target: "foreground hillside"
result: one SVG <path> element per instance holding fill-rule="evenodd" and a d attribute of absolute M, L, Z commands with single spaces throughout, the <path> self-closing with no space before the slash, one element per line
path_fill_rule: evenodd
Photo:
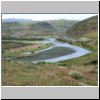
<path fill-rule="evenodd" d="M 3 61 L 2 76 L 2 85 L 5 86 L 85 86 L 91 85 L 96 86 L 98 82 L 97 81 L 97 68 L 96 70 L 95 66 L 90 65 L 86 66 L 80 66 L 82 67 L 77 66 L 69 65 L 71 66 L 67 65 L 65 66 L 61 65 L 45 63 L 40 63 L 36 64 L 28 63 L 15 62 L 9 61 Z"/>

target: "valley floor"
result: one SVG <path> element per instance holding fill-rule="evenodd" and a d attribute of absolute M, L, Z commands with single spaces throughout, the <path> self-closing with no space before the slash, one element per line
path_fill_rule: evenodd
<path fill-rule="evenodd" d="M 32 51 L 39 50 L 53 45 L 51 44 L 45 45 L 35 44 L 31 44 L 25 45 L 27 44 L 21 44 L 24 45 L 23 47 L 17 43 L 15 42 L 14 44 L 8 42 L 8 44 L 7 46 L 5 42 L 3 45 L 4 46 L 3 48 L 2 57 L 4 57 L 2 60 L 2 86 L 97 86 L 98 84 L 98 57 L 97 48 L 93 49 L 95 48 L 85 47 L 85 48 L 90 50 L 93 52 L 90 54 L 88 54 L 81 57 L 76 58 L 69 60 L 62 61 L 55 63 L 49 63 L 41 62 L 34 64 L 30 62 L 26 62 L 16 61 L 8 59 L 6 59 L 4 58 L 11 57 L 18 57 L 23 56 L 18 54 L 21 53 L 28 51 Z M 79 47 L 79 44 L 75 44 L 78 45 Z M 80 46 L 82 46 L 81 44 Z"/>

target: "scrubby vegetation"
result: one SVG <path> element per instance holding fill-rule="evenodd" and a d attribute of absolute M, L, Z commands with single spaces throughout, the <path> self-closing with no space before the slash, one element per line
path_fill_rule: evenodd
<path fill-rule="evenodd" d="M 71 66 L 68 68 L 67 66 L 63 68 L 56 64 L 45 63 L 43 62 L 35 64 L 29 63 L 27 61 L 27 63 L 12 61 L 3 60 L 2 63 L 3 67 L 2 68 L 2 85 L 5 86 L 5 85 L 10 86 L 71 86 L 88 85 L 93 85 L 93 86 L 97 85 L 97 73 L 93 73 L 92 71 L 94 70 L 95 66 L 85 66 L 87 67 L 81 66 Z M 70 76 L 69 72 L 70 73 L 72 74 Z M 71 73 L 72 71 L 75 73 Z M 76 73 L 77 72 L 79 73 Z"/>

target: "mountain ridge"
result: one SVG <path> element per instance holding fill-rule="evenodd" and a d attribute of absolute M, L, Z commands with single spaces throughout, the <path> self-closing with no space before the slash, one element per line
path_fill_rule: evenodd
<path fill-rule="evenodd" d="M 20 18 L 21 19 L 15 18 L 9 18 L 5 19 L 2 19 L 3 24 L 4 23 L 9 22 L 9 23 L 12 22 L 30 22 L 34 21 L 30 19 L 26 19 Z"/>

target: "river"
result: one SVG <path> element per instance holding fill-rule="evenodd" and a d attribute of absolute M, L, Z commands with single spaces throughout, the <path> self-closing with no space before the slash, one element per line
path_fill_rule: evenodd
<path fill-rule="evenodd" d="M 55 38 L 50 38 L 44 41 L 39 41 L 39 43 L 43 43 L 47 44 L 48 43 L 52 43 L 54 46 L 41 50 L 35 52 L 35 55 L 34 55 L 30 57 L 30 56 L 22 58 L 18 58 L 15 60 L 26 61 L 31 61 L 32 63 L 43 62 L 50 62 L 52 63 L 64 60 L 66 60 L 82 56 L 87 54 L 91 52 L 92 51 L 89 51 L 83 48 L 76 46 L 74 46 L 70 44 L 62 42 L 57 41 Z M 23 54 L 28 54 L 28 55 L 32 53 L 30 52 L 26 52 Z"/>

